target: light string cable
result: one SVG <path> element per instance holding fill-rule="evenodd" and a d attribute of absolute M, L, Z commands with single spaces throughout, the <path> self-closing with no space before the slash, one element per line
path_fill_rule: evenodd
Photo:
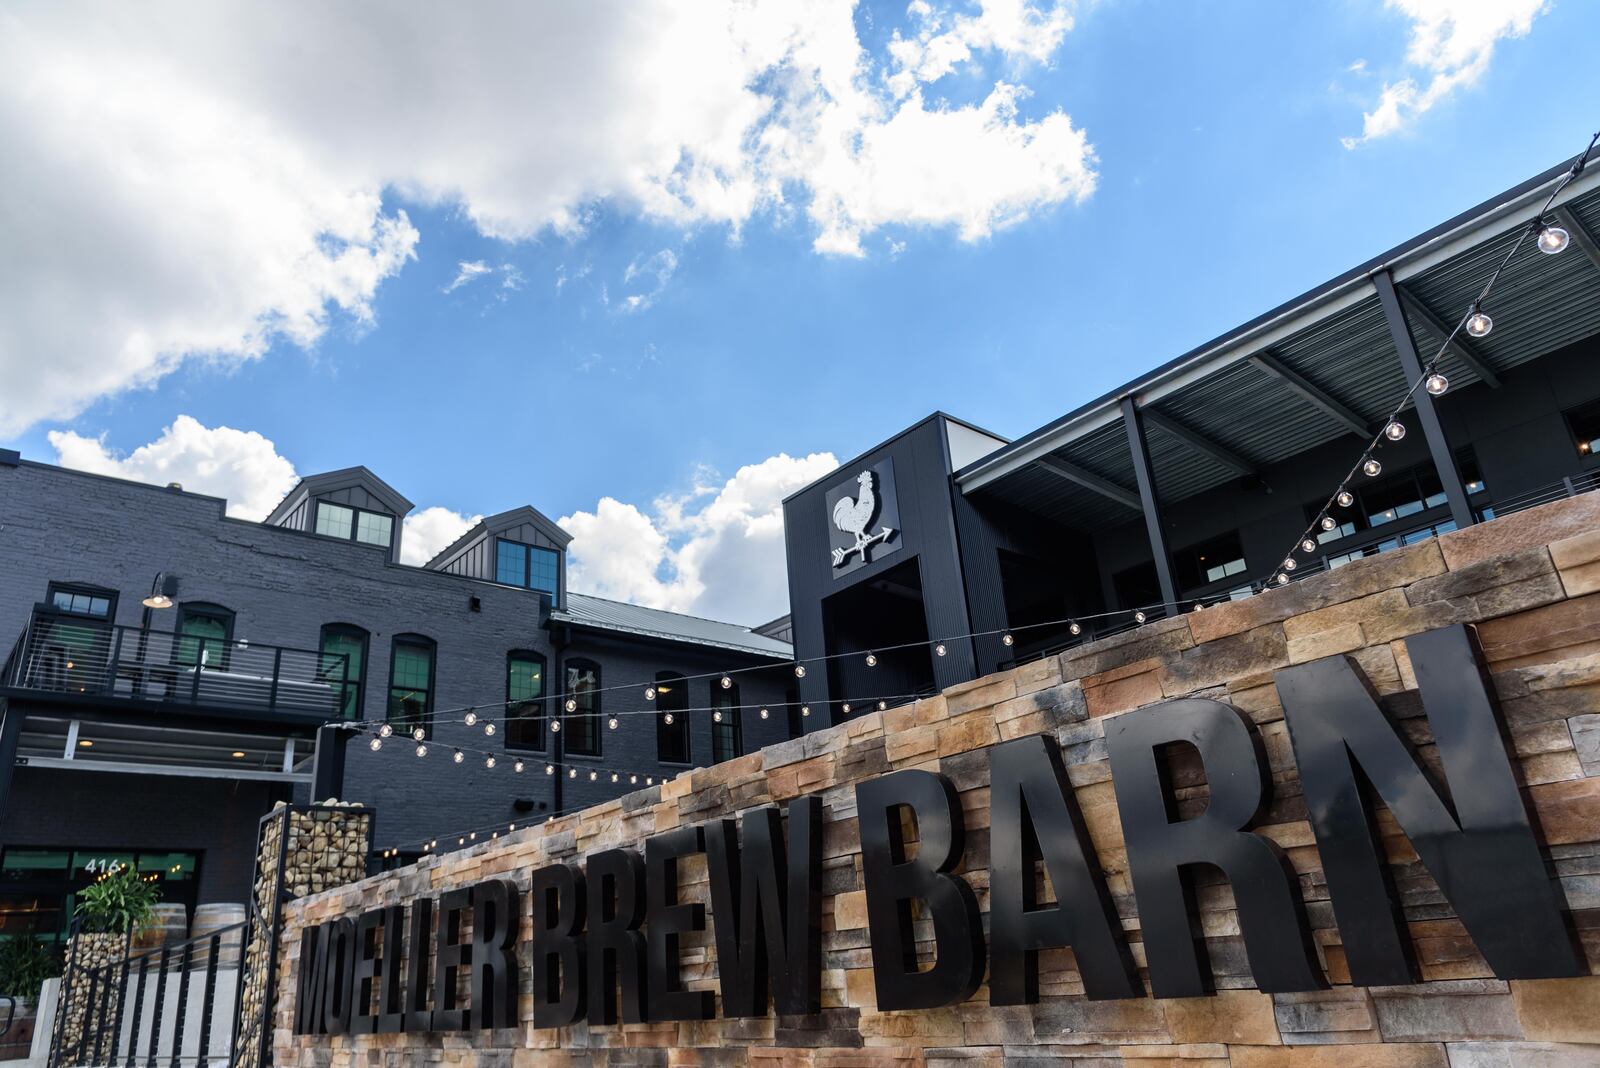
<path fill-rule="evenodd" d="M 873 667 L 883 654 L 930 646 L 942 657 L 948 644 L 968 639 L 999 636 L 1009 648 L 1015 635 L 1037 629 L 1066 627 L 1074 638 L 1081 636 L 1082 624 L 1128 617 L 1138 626 L 1148 622 L 1152 614 L 1164 610 L 1167 602 L 1157 602 L 1143 607 L 1073 615 L 1035 623 L 963 633 L 791 660 L 772 664 L 747 666 L 673 677 L 672 684 L 716 678 L 726 680 L 725 689 L 738 676 L 787 669 L 804 678 L 806 667 L 849 658 L 861 658 Z M 566 713 L 586 717 L 596 715 L 576 708 L 577 699 L 623 691 L 638 692 L 642 687 L 635 683 L 600 687 L 542 697 L 483 702 L 442 709 L 407 717 L 402 724 L 408 730 L 423 730 L 447 720 L 474 727 L 479 721 L 478 713 L 549 700 L 558 701 Z M 758 702 L 746 704 L 669 709 L 654 708 L 608 712 L 605 716 L 652 715 L 688 712 L 710 712 L 764 707 Z M 358 720 L 328 720 L 322 725 L 358 731 L 397 726 L 392 720 L 366 718 Z M 802 703 L 815 706 L 925 697 L 926 693 L 866 698 L 840 698 Z M 1175 609 L 1209 604 L 1228 599 L 1227 593 L 1179 599 L 1171 603 Z M 484 721 L 486 734 L 493 735 L 499 727 L 492 718 Z M 657 683 L 644 684 L 645 700 L 652 700 Z M 529 717 L 559 721 L 561 713 Z"/>
<path fill-rule="evenodd" d="M 1382 472 L 1382 465 L 1375 455 L 1385 442 L 1396 442 L 1405 436 L 1405 427 L 1398 419 L 1420 387 L 1432 396 L 1442 395 L 1448 388 L 1448 379 L 1437 368 L 1464 329 L 1472 337 L 1485 337 L 1492 328 L 1492 320 L 1482 309 L 1497 281 L 1530 236 L 1535 238 L 1542 253 L 1557 254 L 1570 244 L 1570 235 L 1561 227 L 1544 221 L 1558 195 L 1581 174 L 1600 136 L 1598 130 L 1553 188 L 1529 225 L 1523 228 L 1447 338 L 1409 386 L 1356 461 L 1306 527 L 1297 538 L 1295 544 L 1274 568 L 1275 574 L 1259 583 L 1261 589 L 1287 584 L 1298 565 L 1295 553 L 1314 554 L 1319 546 L 1316 534 L 1339 529 L 1333 509 L 1353 507 L 1355 499 L 1349 488 L 1359 473 L 1374 478 Z"/>
<path fill-rule="evenodd" d="M 418 854 L 442 853 L 478 844 L 480 840 L 487 842 L 496 840 L 501 836 L 544 826 L 562 818 L 580 813 L 593 805 L 584 804 L 518 818 L 503 819 L 470 827 L 459 828 L 414 840 L 410 839 L 377 851 L 376 855 L 382 859 L 396 858 L 408 851 L 408 846 L 413 846 Z"/>

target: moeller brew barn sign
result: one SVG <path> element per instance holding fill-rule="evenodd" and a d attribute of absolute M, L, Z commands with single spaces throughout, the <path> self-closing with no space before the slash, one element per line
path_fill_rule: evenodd
<path fill-rule="evenodd" d="M 517 1026 L 521 977 L 530 975 L 535 1028 L 711 1018 L 718 1007 L 711 991 L 687 989 L 680 975 L 680 938 L 711 926 L 724 1017 L 807 1014 L 821 1007 L 823 805 L 803 796 L 779 811 L 771 806 L 649 837 L 640 849 L 612 849 L 529 872 L 530 924 L 516 882 L 499 878 L 308 927 L 303 934 L 294 1023 L 297 1034 L 440 1032 Z M 1381 798 L 1496 975 L 1516 980 L 1587 974 L 1533 833 L 1468 630 L 1455 626 L 1409 638 L 1406 645 L 1446 782 L 1438 782 L 1376 700 L 1360 669 L 1343 655 L 1279 670 L 1275 678 L 1352 981 L 1359 986 L 1412 983 L 1411 944 L 1392 896 L 1369 797 Z M 896 771 L 855 784 L 873 978 L 879 1011 L 936 1008 L 971 998 L 987 975 L 993 1005 L 1034 1002 L 1039 950 L 1071 947 L 1089 999 L 1136 998 L 1143 992 L 1055 741 L 1037 734 L 990 746 L 989 929 L 985 934 L 974 890 L 956 869 L 973 866 L 957 792 L 945 775 L 923 770 Z M 1105 738 L 1154 997 L 1183 997 L 1207 992 L 1211 976 L 1186 880 L 1197 864 L 1219 868 L 1231 884 L 1250 969 L 1263 992 L 1307 991 L 1327 985 L 1309 940 L 1296 879 L 1271 840 L 1250 830 L 1271 789 L 1259 735 L 1242 712 L 1215 700 L 1185 698 L 1140 707 L 1107 720 Z M 1178 820 L 1162 751 L 1176 744 L 1195 747 L 1210 795 L 1200 815 Z M 678 863 L 704 853 L 711 906 L 681 900 Z M 1054 889 L 1053 900 L 1039 900 L 1039 869 Z M 913 925 L 932 949 L 919 960 Z"/>

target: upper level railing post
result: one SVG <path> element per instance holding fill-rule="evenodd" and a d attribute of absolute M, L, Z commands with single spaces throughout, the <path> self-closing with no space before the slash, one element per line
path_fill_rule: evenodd
<path fill-rule="evenodd" d="M 282 648 L 275 648 L 274 653 L 273 666 L 269 692 L 268 709 L 269 713 L 276 711 L 279 686 L 282 668 Z"/>

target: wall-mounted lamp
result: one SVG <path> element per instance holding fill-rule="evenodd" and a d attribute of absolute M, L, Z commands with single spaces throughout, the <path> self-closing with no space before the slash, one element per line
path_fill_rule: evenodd
<path fill-rule="evenodd" d="M 141 603 L 147 608 L 154 609 L 167 609 L 174 606 L 174 599 L 178 591 L 178 578 L 159 571 L 153 580 L 150 593 Z"/>

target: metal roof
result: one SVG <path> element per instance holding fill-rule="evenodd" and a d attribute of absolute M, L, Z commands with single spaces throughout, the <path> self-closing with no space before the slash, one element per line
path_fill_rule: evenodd
<path fill-rule="evenodd" d="M 1389 269 L 1399 287 L 1416 348 L 1426 361 L 1443 342 L 1427 319 L 1454 325 L 1568 165 L 1561 165 L 1078 409 L 957 472 L 961 490 L 993 497 L 1080 529 L 1097 530 L 1136 518 L 1138 513 L 1110 497 L 1069 481 L 1050 469 L 1078 468 L 1133 492 L 1136 482 L 1119 406 L 1122 397 L 1134 396 L 1147 416 L 1146 437 L 1160 500 L 1182 501 L 1240 476 L 1240 470 L 1182 440 L 1181 431 L 1198 435 L 1247 463 L 1264 467 L 1352 432 L 1351 420 L 1372 428 L 1407 387 L 1370 275 Z M 1600 331 L 1600 269 L 1575 242 L 1564 256 L 1546 256 L 1527 241 L 1495 287 L 1487 308 L 1499 327 L 1484 339 L 1463 338 L 1471 354 L 1496 375 Z M 1600 232 L 1600 165 L 1593 165 L 1556 199 L 1592 234 Z M 1453 385 L 1467 385 L 1483 379 L 1452 351 L 1441 362 Z M 1332 397 L 1335 411 L 1311 402 L 1284 379 L 1285 373 Z"/>
<path fill-rule="evenodd" d="M 783 660 L 792 659 L 793 650 L 790 644 L 757 633 L 747 627 L 576 593 L 568 593 L 565 611 L 552 611 L 550 618 L 552 622 L 731 650 Z"/>

